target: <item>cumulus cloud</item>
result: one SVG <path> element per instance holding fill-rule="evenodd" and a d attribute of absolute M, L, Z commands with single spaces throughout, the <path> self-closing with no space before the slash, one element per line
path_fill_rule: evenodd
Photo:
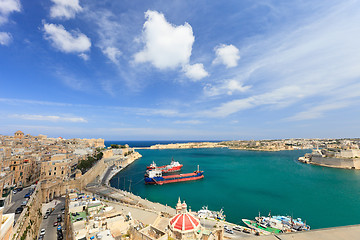
<path fill-rule="evenodd" d="M 202 64 L 198 64 L 190 65 L 189 62 L 192 50 L 192 46 L 195 40 L 191 26 L 187 22 L 183 25 L 177 26 L 173 25 L 166 20 L 164 15 L 156 11 L 149 10 L 145 13 L 146 21 L 143 26 L 142 41 L 146 44 L 143 50 L 135 54 L 134 59 L 136 63 L 150 62 L 152 65 L 161 70 L 182 67 L 186 76 L 195 80 L 198 80 L 208 75 Z"/>
<path fill-rule="evenodd" d="M 191 79 L 195 81 L 199 80 L 205 77 L 209 76 L 208 72 L 205 70 L 203 64 L 199 63 L 191 65 L 188 64 L 183 67 L 183 70 L 186 76 Z"/>
<path fill-rule="evenodd" d="M 249 88 L 250 90 L 251 86 L 245 86 L 240 82 L 236 80 L 232 79 L 228 79 L 230 80 L 225 80 L 221 83 L 217 85 L 215 85 L 207 84 L 204 88 L 204 94 L 208 96 L 217 96 L 225 94 L 230 95 L 231 95 L 236 92 L 241 92 L 239 93 L 246 92 Z"/>
<path fill-rule="evenodd" d="M 122 53 L 118 48 L 114 47 L 107 47 L 101 51 L 114 63 L 117 64 L 119 64 L 119 60 L 118 59 L 122 54 Z"/>
<path fill-rule="evenodd" d="M 77 13 L 82 11 L 83 10 L 79 3 L 79 0 L 50 0 L 55 4 L 51 7 L 50 11 L 50 15 L 52 18 L 69 19 L 74 18 L 76 14 Z"/>
<path fill-rule="evenodd" d="M 236 67 L 238 63 L 237 63 L 240 58 L 239 51 L 239 49 L 235 47 L 236 46 L 229 44 L 231 45 L 220 44 L 219 46 L 215 47 L 214 52 L 215 50 L 216 57 L 213 62 L 213 64 L 224 64 L 227 68 Z"/>
<path fill-rule="evenodd" d="M 10 33 L 4 32 L 0 32 L 0 45 L 4 45 L 6 46 L 10 44 L 12 40 L 12 37 Z"/>
<path fill-rule="evenodd" d="M 56 121 L 70 122 L 74 122 L 87 123 L 87 120 L 81 117 L 65 117 L 53 115 L 40 115 L 22 114 L 16 114 L 9 116 L 12 118 L 27 120 L 46 121 L 51 121 L 58 122 Z"/>
<path fill-rule="evenodd" d="M 50 24 L 44 23 L 45 40 L 46 39 L 51 42 L 52 46 L 62 52 L 69 53 L 82 53 L 90 50 L 91 42 L 89 38 L 84 34 L 78 31 L 74 31 L 70 32 L 66 31 L 62 25 Z M 83 57 L 85 56 L 80 56 Z"/>
<path fill-rule="evenodd" d="M 21 10 L 21 5 L 19 0 L 0 0 L 0 25 L 6 23 L 8 20 L 8 16 L 13 12 L 20 12 Z"/>
<path fill-rule="evenodd" d="M 145 48 L 141 51 L 135 54 L 135 62 L 149 62 L 159 69 L 174 68 L 188 63 L 190 58 L 194 39 L 192 28 L 188 23 L 180 26 L 175 26 L 167 22 L 163 14 L 156 11 L 152 11 L 148 10 L 145 14 L 146 20 L 143 31 L 143 40 L 145 43 Z"/>

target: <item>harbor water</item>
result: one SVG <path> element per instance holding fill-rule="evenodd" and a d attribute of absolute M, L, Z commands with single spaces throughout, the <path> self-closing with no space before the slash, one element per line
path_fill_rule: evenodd
<path fill-rule="evenodd" d="M 126 190 L 152 201 L 169 205 L 174 207 L 179 197 L 187 202 L 193 211 L 197 211 L 203 206 L 207 206 L 212 210 L 224 209 L 227 221 L 240 224 L 242 218 L 252 219 L 259 214 L 267 216 L 271 210 L 271 215 L 287 215 L 295 217 L 300 217 L 310 225 L 312 229 L 356 224 L 360 224 L 360 171 L 354 170 L 335 169 L 298 163 L 297 159 L 311 150 L 303 150 L 272 152 L 233 150 L 222 148 L 214 149 L 191 149 L 137 150 L 144 156 L 113 177 L 110 183 L 113 187 Z M 145 185 L 143 179 L 146 167 L 153 161 L 158 165 L 165 165 L 170 163 L 172 157 L 184 165 L 180 173 L 186 173 L 194 171 L 199 165 L 205 176 L 202 180 L 161 185 Z"/>

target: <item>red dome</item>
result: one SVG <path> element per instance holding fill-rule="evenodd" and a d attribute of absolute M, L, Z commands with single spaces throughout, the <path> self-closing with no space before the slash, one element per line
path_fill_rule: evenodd
<path fill-rule="evenodd" d="M 186 213 L 180 213 L 173 217 L 170 221 L 170 225 L 172 229 L 180 231 L 185 231 L 194 230 L 200 226 L 200 224 L 199 220 L 198 220 L 189 213 L 188 212 Z"/>

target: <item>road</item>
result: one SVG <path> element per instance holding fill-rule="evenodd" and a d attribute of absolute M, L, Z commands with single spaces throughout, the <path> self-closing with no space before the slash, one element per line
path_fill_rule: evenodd
<path fill-rule="evenodd" d="M 57 216 L 60 215 L 62 216 L 62 220 L 61 224 L 64 229 L 64 214 L 62 214 L 61 207 L 62 209 L 65 205 L 65 197 L 59 197 L 61 198 L 56 198 L 52 201 L 56 201 L 57 203 L 55 207 L 55 210 L 49 215 L 47 219 L 43 219 L 41 224 L 40 227 L 39 234 L 41 229 L 45 229 L 46 233 L 44 237 L 44 240 L 56 240 L 57 238 L 57 226 L 53 226 L 53 222 L 57 222 Z M 65 232 L 63 230 L 63 236 L 65 236 Z"/>
<path fill-rule="evenodd" d="M 252 234 L 245 233 L 234 230 L 233 230 L 233 234 L 228 233 L 224 231 L 224 237 L 226 237 L 228 239 L 241 239 L 245 238 L 254 237 L 254 235 Z M 218 222 L 216 220 L 206 219 L 202 219 L 201 217 L 200 222 L 200 224 L 204 227 L 208 229 L 213 229 L 214 225 Z M 223 222 L 220 222 L 221 226 L 227 225 L 230 228 L 228 229 L 234 229 L 232 228 L 236 225 L 226 222 L 225 221 L 225 225 Z"/>
<path fill-rule="evenodd" d="M 9 206 L 4 213 L 6 214 L 11 213 L 15 213 L 15 210 L 19 207 L 20 207 L 22 202 L 28 199 L 23 197 L 28 193 L 31 188 L 35 188 L 30 186 L 25 188 L 21 191 L 16 193 L 17 194 L 13 194 L 12 201 Z M 15 222 L 16 222 L 20 215 L 20 212 L 19 214 L 15 214 Z"/>

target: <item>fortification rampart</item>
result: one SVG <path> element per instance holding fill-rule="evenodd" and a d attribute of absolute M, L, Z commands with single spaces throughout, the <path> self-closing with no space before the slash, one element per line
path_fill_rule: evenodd
<path fill-rule="evenodd" d="M 323 166 L 336 168 L 353 169 L 360 169 L 360 158 L 342 158 L 328 157 L 316 156 L 312 156 L 310 159 L 309 163 L 311 164 Z"/>
<path fill-rule="evenodd" d="M 42 195 L 42 188 L 40 182 L 35 189 L 32 195 L 23 211 L 17 221 L 14 227 L 14 234 L 12 238 L 14 240 L 22 239 L 25 240 L 32 240 L 37 238 L 38 231 L 40 227 L 41 221 L 42 215 L 41 217 Z"/>

